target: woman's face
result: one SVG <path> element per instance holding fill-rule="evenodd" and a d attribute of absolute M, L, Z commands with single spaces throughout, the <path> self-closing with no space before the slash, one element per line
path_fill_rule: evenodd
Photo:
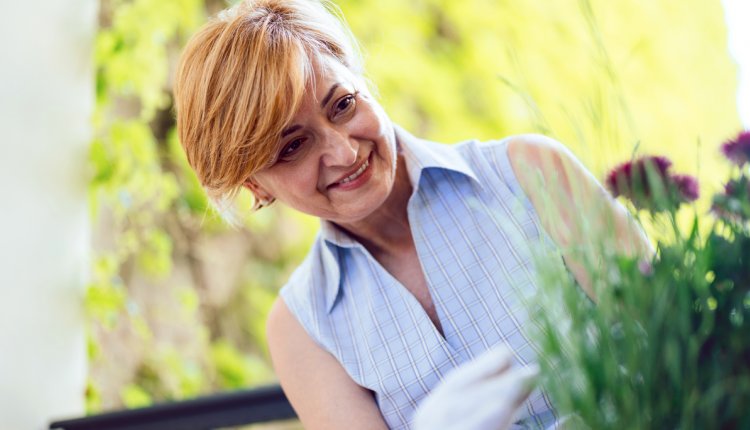
<path fill-rule="evenodd" d="M 328 59 L 321 67 L 316 67 L 314 83 L 310 85 L 301 107 L 277 144 L 277 155 L 272 165 L 257 172 L 247 185 L 258 197 L 273 197 L 299 211 L 341 224 L 351 223 L 364 219 L 383 204 L 393 187 L 396 168 L 396 149 L 394 128 L 380 105 L 373 99 L 362 80 L 337 61 Z"/>

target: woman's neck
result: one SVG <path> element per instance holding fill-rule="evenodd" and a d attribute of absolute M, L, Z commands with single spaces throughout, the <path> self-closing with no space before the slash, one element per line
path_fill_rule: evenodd
<path fill-rule="evenodd" d="M 412 193 L 412 185 L 410 181 L 403 156 L 399 153 L 397 161 L 396 173 L 393 188 L 386 200 L 379 208 L 363 220 L 353 223 L 338 225 L 356 238 L 374 256 L 385 254 L 397 254 L 414 246 L 407 213 L 407 205 Z"/>

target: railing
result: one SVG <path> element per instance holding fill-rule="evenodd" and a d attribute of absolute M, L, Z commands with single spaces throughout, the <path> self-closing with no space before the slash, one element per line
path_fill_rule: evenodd
<path fill-rule="evenodd" d="M 296 418 L 296 414 L 279 386 L 269 386 L 255 389 L 218 394 L 184 401 L 160 404 L 144 408 L 111 412 L 80 418 L 54 422 L 49 425 L 49 430 L 205 430 L 283 420 Z"/>

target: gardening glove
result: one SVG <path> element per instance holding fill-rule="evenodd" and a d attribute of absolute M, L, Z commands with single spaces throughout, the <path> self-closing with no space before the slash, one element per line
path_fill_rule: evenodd
<path fill-rule="evenodd" d="M 536 365 L 523 367 L 514 363 L 512 354 L 508 347 L 502 344 L 492 348 L 472 361 L 461 366 L 448 373 L 444 379 L 425 399 L 419 406 L 415 414 L 413 430 L 501 430 L 512 429 L 517 411 L 529 396 L 534 387 L 534 381 L 539 371 Z"/>

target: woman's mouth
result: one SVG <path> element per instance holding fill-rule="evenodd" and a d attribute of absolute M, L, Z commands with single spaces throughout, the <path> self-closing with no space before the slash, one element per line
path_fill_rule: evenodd
<path fill-rule="evenodd" d="M 336 184 L 344 184 L 350 182 L 354 180 L 362 174 L 369 165 L 369 159 L 366 159 L 365 162 L 356 172 L 340 181 Z"/>
<path fill-rule="evenodd" d="M 364 183 L 369 176 L 370 157 L 368 157 L 354 172 L 334 183 L 329 186 L 329 188 L 351 189 L 358 187 L 362 183 Z"/>

